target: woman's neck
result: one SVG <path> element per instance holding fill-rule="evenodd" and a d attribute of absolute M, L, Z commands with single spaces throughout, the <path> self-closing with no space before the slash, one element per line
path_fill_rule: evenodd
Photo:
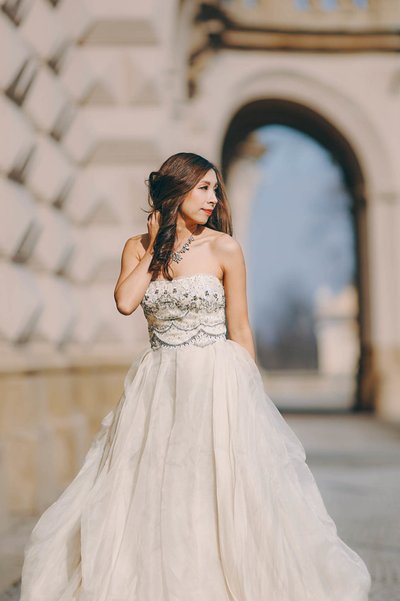
<path fill-rule="evenodd" d="M 176 223 L 176 235 L 175 237 L 176 241 L 184 241 L 192 235 L 198 233 L 202 225 L 194 223 L 196 224 Z"/>

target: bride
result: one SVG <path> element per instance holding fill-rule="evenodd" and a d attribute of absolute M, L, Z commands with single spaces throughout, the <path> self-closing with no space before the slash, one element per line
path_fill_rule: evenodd
<path fill-rule="evenodd" d="M 40 517 L 25 548 L 20 601 L 367 601 L 372 579 L 362 558 L 339 538 L 308 465 L 302 444 L 265 391 L 255 360 L 255 351 L 248 317 L 245 264 L 241 247 L 232 236 L 230 209 L 219 170 L 205 158 L 191 153 L 177 153 L 148 177 L 150 212 L 146 233 L 131 237 L 124 245 L 120 273 L 114 292 L 117 310 L 129 316 L 141 305 L 148 324 L 150 346 L 129 368 L 120 401 L 103 419 L 78 474 L 60 496 Z"/>

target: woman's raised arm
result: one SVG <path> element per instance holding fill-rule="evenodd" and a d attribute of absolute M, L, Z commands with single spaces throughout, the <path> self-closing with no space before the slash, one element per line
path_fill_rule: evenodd
<path fill-rule="evenodd" d="M 152 278 L 152 274 L 148 271 L 153 255 L 153 249 L 154 243 L 159 227 L 159 212 L 157 211 L 151 214 L 148 220 L 148 243 L 143 244 L 143 239 L 147 237 L 142 234 L 129 238 L 125 244 L 122 254 L 121 261 L 121 271 L 115 286 L 114 293 L 114 297 L 118 311 L 125 315 L 129 315 L 133 313 L 139 305 Z"/>

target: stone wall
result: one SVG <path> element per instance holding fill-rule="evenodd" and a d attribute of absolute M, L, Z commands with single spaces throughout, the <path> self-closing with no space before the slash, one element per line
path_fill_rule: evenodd
<path fill-rule="evenodd" d="M 58 495 L 77 471 L 100 420 L 119 399 L 127 367 L 147 343 L 147 330 L 141 310 L 129 317 L 120 316 L 115 307 L 113 290 L 119 271 L 121 250 L 128 236 L 146 231 L 147 192 L 144 181 L 150 170 L 157 167 L 163 155 L 160 133 L 164 131 L 165 107 L 163 74 L 166 70 L 164 11 L 172 9 L 172 3 L 113 2 L 82 0 L 3 0 L 0 4 L 0 246 L 0 469 L 2 480 L 0 499 L 0 529 L 6 529 L 17 516 L 37 515 Z"/>

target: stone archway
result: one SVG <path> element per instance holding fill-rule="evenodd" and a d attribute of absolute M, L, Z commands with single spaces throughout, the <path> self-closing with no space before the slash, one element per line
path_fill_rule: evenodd
<path fill-rule="evenodd" d="M 360 351 L 356 375 L 356 391 L 352 410 L 372 410 L 374 401 L 374 368 L 371 326 L 368 235 L 367 222 L 366 180 L 358 158 L 347 138 L 330 122 L 319 113 L 303 104 L 282 98 L 266 98 L 252 101 L 240 108 L 232 118 L 227 128 L 224 139 L 221 164 L 225 176 L 240 144 L 253 131 L 262 126 L 276 124 L 289 126 L 311 136 L 331 153 L 343 171 L 344 180 L 353 200 L 351 209 L 355 235 L 356 283 L 359 310 L 357 315 Z M 241 205 L 240 212 L 242 216 L 244 211 L 249 210 Z"/>
<path fill-rule="evenodd" d="M 210 44 L 210 30 L 205 28 L 199 49 L 193 70 L 180 71 L 179 89 L 184 89 L 188 79 L 193 80 L 195 93 L 185 98 L 183 109 L 175 123 L 168 147 L 171 152 L 183 149 L 198 152 L 220 164 L 226 135 L 235 116 L 250 103 L 266 99 L 295 104 L 311 111 L 320 130 L 313 135 L 335 134 L 328 145 L 344 151 L 348 182 L 357 198 L 360 228 L 364 233 L 359 242 L 364 249 L 359 255 L 364 276 L 363 319 L 363 340 L 365 368 L 361 367 L 359 382 L 361 406 L 374 408 L 380 417 L 399 421 L 398 391 L 400 383 L 398 364 L 399 347 L 398 302 L 400 283 L 395 263 L 400 255 L 397 232 L 399 215 L 399 180 L 396 170 L 397 148 L 393 141 L 398 128 L 397 106 L 390 92 L 396 67 L 393 53 L 375 54 L 373 72 L 376 77 L 376 88 L 371 89 L 371 63 L 369 54 L 358 53 L 352 54 L 285 51 L 260 51 L 253 47 L 243 50 L 219 46 L 216 52 Z M 192 0 L 186 0 L 178 6 L 187 5 L 188 11 L 194 4 Z M 192 20 L 188 27 L 196 26 Z M 216 27 L 214 21 L 211 36 Z M 362 177 L 356 177 L 358 170 Z"/>
<path fill-rule="evenodd" d="M 387 147 L 375 125 L 364 109 L 335 85 L 330 85 L 307 73 L 306 69 L 298 68 L 295 72 L 284 67 L 278 70 L 260 70 L 254 60 L 254 67 L 249 73 L 239 72 L 237 78 L 221 91 L 224 95 L 224 101 L 219 104 L 212 115 L 208 115 L 210 126 L 215 128 L 214 146 L 210 152 L 215 156 L 221 156 L 225 138 L 232 121 L 242 108 L 260 100 L 265 100 L 291 103 L 310 111 L 316 120 L 322 121 L 341 134 L 356 157 L 364 176 L 365 193 L 371 202 L 372 198 L 391 196 L 394 184 L 393 164 Z M 220 70 L 235 70 L 235 66 L 228 61 L 221 63 L 207 82 L 210 90 L 214 90 L 220 78 Z"/>

